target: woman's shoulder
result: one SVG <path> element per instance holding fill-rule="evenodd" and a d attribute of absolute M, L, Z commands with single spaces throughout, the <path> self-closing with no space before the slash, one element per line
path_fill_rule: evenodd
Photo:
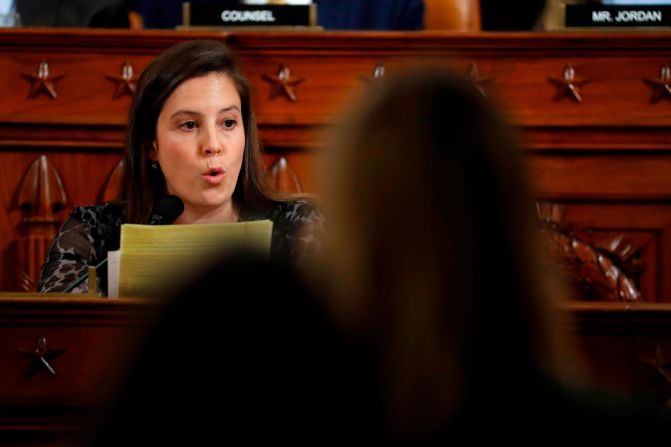
<path fill-rule="evenodd" d="M 293 224 L 298 224 L 310 222 L 321 221 L 323 218 L 321 211 L 315 200 L 308 198 L 300 198 L 291 200 L 275 202 L 271 207 L 267 217 L 276 222 L 281 221 Z"/>
<path fill-rule="evenodd" d="M 101 226 L 99 225 L 111 226 L 120 225 L 122 221 L 123 205 L 118 202 L 108 202 L 104 204 L 81 206 L 75 207 L 70 214 L 70 217 L 88 226 Z"/>

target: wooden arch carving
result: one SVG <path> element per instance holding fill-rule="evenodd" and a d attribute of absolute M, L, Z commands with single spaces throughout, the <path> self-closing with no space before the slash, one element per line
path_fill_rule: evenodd
<path fill-rule="evenodd" d="M 100 197 L 100 202 L 103 203 L 116 200 L 119 198 L 121 191 L 125 166 L 125 159 L 120 159 L 110 173 L 105 181 Z"/>
<path fill-rule="evenodd" d="M 17 206 L 23 213 L 21 236 L 17 239 L 17 276 L 19 289 L 25 291 L 35 291 L 40 275 L 41 266 L 46 258 L 47 253 L 61 220 L 56 214 L 67 205 L 67 197 L 61 176 L 45 155 L 40 155 L 30 166 L 26 172 L 19 186 L 17 194 Z"/>

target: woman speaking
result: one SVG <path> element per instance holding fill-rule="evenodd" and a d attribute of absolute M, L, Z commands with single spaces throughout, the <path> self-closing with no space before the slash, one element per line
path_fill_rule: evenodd
<path fill-rule="evenodd" d="M 249 85 L 236 64 L 231 52 L 222 42 L 200 40 L 180 43 L 170 48 L 150 63 L 141 76 L 129 113 L 125 157 L 125 179 L 120 201 L 75 208 L 63 225 L 51 246 L 44 265 L 38 290 L 44 292 L 64 291 L 71 282 L 86 273 L 88 265 L 96 265 L 106 258 L 108 251 L 118 249 L 121 223 L 149 224 L 153 206 L 167 195 L 175 195 L 183 201 L 184 209 L 175 219 L 174 224 L 221 223 L 267 219 L 273 221 L 271 256 L 298 265 L 315 240 L 307 233 L 321 226 L 321 214 L 309 200 L 284 197 L 272 189 L 263 170 L 258 134 L 251 102 Z M 87 291 L 86 281 L 73 288 L 77 292 Z"/>

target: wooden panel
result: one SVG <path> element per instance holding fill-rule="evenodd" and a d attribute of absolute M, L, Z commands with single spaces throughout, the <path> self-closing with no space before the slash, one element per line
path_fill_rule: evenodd
<path fill-rule="evenodd" d="M 594 238 L 622 233 L 641 247 L 641 261 L 647 266 L 639 281 L 647 300 L 671 300 L 671 240 L 667 229 L 671 179 L 671 97 L 653 102 L 655 90 L 647 80 L 660 78 L 663 65 L 670 63 L 671 36 L 667 33 L 462 33 L 436 32 L 402 33 L 393 32 L 255 33 L 181 32 L 163 31 L 0 29 L 0 95 L 4 106 L 0 112 L 0 204 L 6 211 L 0 218 L 0 291 L 18 288 L 16 269 L 18 237 L 26 236 L 25 216 L 16 206 L 14 198 L 22 174 L 38 155 L 44 153 L 62 175 L 69 202 L 56 216 L 62 221 L 73 205 L 97 203 L 101 198 L 105 182 L 121 155 L 129 95 L 116 96 L 116 84 L 109 76 L 120 76 L 123 64 L 129 62 L 137 76 L 150 60 L 170 45 L 186 39 L 206 38 L 224 41 L 235 51 L 252 86 L 262 142 L 268 153 L 264 159 L 269 168 L 284 156 L 287 171 L 298 178 L 302 191 L 315 192 L 318 184 L 313 165 L 321 149 L 325 130 L 348 110 L 343 106 L 364 93 L 376 74 L 391 74 L 428 64 L 442 66 L 471 77 L 476 67 L 483 91 L 500 106 L 517 127 L 528 154 L 530 172 L 540 199 L 571 205 L 566 223 L 587 226 Z M 34 74 L 41 61 L 47 61 L 52 75 L 65 75 L 53 84 L 59 96 L 54 99 L 43 93 L 29 99 L 31 83 L 27 75 Z M 273 97 L 271 78 L 285 65 L 293 78 L 303 80 L 294 86 L 295 100 L 281 95 Z M 561 79 L 568 64 L 575 70 L 575 82 L 590 81 L 579 85 L 582 103 L 568 96 L 558 96 L 559 85 L 550 78 Z"/>
<path fill-rule="evenodd" d="M 662 65 L 668 62 L 669 35 L 661 34 L 620 34 L 615 35 L 494 33 L 469 34 L 431 33 L 262 33 L 194 33 L 97 31 L 93 32 L 76 31 L 0 30 L 0 58 L 9 68 L 0 81 L 0 95 L 7 97 L 9 106 L 0 122 L 74 123 L 84 128 L 94 124 L 124 126 L 128 96 L 113 99 L 114 83 L 105 76 L 117 74 L 125 60 L 130 61 L 138 74 L 154 54 L 176 42 L 188 38 L 217 38 L 228 42 L 241 57 L 244 70 L 256 87 L 260 126 L 281 125 L 289 138 L 281 144 L 299 146 L 304 141 L 294 128 L 328 123 L 346 99 L 363 91 L 362 77 L 371 77 L 376 65 L 383 64 L 388 74 L 415 65 L 429 63 L 450 67 L 466 75 L 472 63 L 477 63 L 480 75 L 494 78 L 486 87 L 490 96 L 503 104 L 512 119 L 532 135 L 537 132 L 546 137 L 549 126 L 606 127 L 608 135 L 630 132 L 629 127 L 652 128 L 653 135 L 671 119 L 671 106 L 666 99 L 652 105 L 653 88 L 644 80 L 658 78 Z M 20 73 L 32 72 L 43 59 L 49 60 L 53 73 L 67 73 L 57 84 L 62 95 L 56 101 L 42 95 L 32 100 L 26 99 L 30 83 Z M 268 99 L 270 84 L 261 77 L 276 74 L 282 64 L 289 65 L 293 76 L 306 79 L 297 88 L 298 101 L 294 104 L 281 98 Z M 584 101 L 579 104 L 569 98 L 555 99 L 557 88 L 548 78 L 560 77 L 566 64 L 572 64 L 578 78 L 591 80 L 582 88 Z M 609 144 L 618 145 L 618 139 L 611 138 Z M 640 145 L 646 146 L 645 131 Z M 568 135 L 555 129 L 562 139 Z M 581 139 L 571 139 L 579 147 Z"/>
<path fill-rule="evenodd" d="M 630 241 L 642 252 L 639 257 L 644 267 L 640 280 L 641 290 L 646 300 L 671 301 L 671 279 L 667 273 L 669 266 L 668 254 L 671 247 L 671 208 L 665 205 L 657 204 L 625 203 L 621 204 L 615 203 L 601 204 L 589 203 L 566 203 L 562 205 L 566 213 L 566 220 L 579 227 L 592 230 L 591 241 L 597 242 L 607 235 L 618 234 L 623 236 L 625 240 Z"/>
<path fill-rule="evenodd" d="M 612 126 L 647 126 L 660 125 L 671 120 L 671 105 L 666 101 L 655 104 L 649 102 L 654 90 L 643 80 L 657 78 L 662 65 L 669 62 L 667 54 L 653 58 L 642 56 L 636 58 L 635 63 L 629 56 L 589 55 L 575 51 L 575 53 L 549 58 L 535 58 L 527 56 L 523 59 L 498 60 L 490 73 L 485 65 L 482 71 L 497 78 L 494 84 L 515 121 L 530 126 L 542 125 L 569 126 L 603 125 Z M 556 98 L 558 89 L 548 78 L 561 78 L 563 70 L 568 63 L 575 69 L 577 79 L 590 80 L 579 89 L 583 100 L 580 104 L 569 97 Z"/>
<path fill-rule="evenodd" d="M 89 416 L 119 384 L 113 378 L 122 378 L 126 368 L 127 354 L 132 352 L 149 320 L 160 307 L 156 300 L 73 299 L 69 297 L 41 298 L 22 297 L 0 297 L 0 380 L 0 444 L 5 445 L 28 445 L 28 440 L 38 445 L 52 445 L 72 439 L 77 432 L 89 428 Z M 645 361 L 656 356 L 658 341 L 662 358 L 667 363 L 671 357 L 671 304 L 571 303 L 561 310 L 574 317 L 564 329 L 566 333 L 577 337 L 582 357 L 566 358 L 571 365 L 584 361 L 590 370 L 597 387 L 611 391 L 616 390 L 629 394 L 645 392 L 654 394 L 660 403 L 671 397 L 671 384 L 659 379 L 659 374 Z M 49 339 L 49 347 L 68 349 L 52 362 L 57 374 L 52 376 L 43 370 L 29 378 L 24 375 L 29 364 L 16 347 L 32 347 L 35 337 L 45 333 Z"/>
<path fill-rule="evenodd" d="M 115 83 L 107 78 L 106 75 L 118 75 L 123 64 L 129 58 L 124 55 L 113 57 L 93 53 L 82 55 L 77 55 L 55 52 L 35 53 L 5 55 L 0 61 L 4 69 L 4 85 L 0 86 L 0 95 L 6 100 L 0 116 L 1 121 L 7 123 L 33 123 L 94 125 L 98 124 L 123 126 L 126 121 L 126 115 L 131 99 L 127 95 L 114 99 Z M 52 74 L 60 74 L 65 75 L 53 85 L 59 96 L 55 100 L 45 94 L 40 94 L 33 98 L 28 98 L 32 82 L 21 75 L 35 72 L 39 64 L 44 60 L 48 62 Z M 139 73 L 147 65 L 149 58 L 130 58 Z"/>
<path fill-rule="evenodd" d="M 74 206 L 99 203 L 104 182 L 120 158 L 119 152 L 100 152 L 88 151 L 74 152 L 30 151 L 0 151 L 0 200 L 6 212 L 0 214 L 0 252 L 1 265 L 0 274 L 0 290 L 15 290 L 19 288 L 19 279 L 21 275 L 17 262 L 19 249 L 17 245 L 18 238 L 26 234 L 27 228 L 24 219 L 28 217 L 18 206 L 17 195 L 21 181 L 29 167 L 41 154 L 45 154 L 61 175 L 68 200 L 62 210 L 56 213 L 57 222 L 62 222 Z M 40 265 L 43 260 L 36 259 L 27 261 L 27 263 Z"/>
<path fill-rule="evenodd" d="M 530 165 L 529 172 L 539 196 L 550 200 L 566 198 L 579 199 L 623 200 L 642 199 L 668 199 L 671 195 L 671 178 L 668 174 L 671 170 L 671 155 L 653 154 L 640 155 L 606 154 L 601 155 L 581 154 L 534 154 L 527 156 Z"/>
<path fill-rule="evenodd" d="M 661 405 L 668 405 L 667 401 L 671 400 L 671 371 L 669 367 L 671 360 L 671 340 L 650 330 L 650 322 L 645 322 L 635 341 L 635 374 L 633 378 L 636 388 Z"/>
<path fill-rule="evenodd" d="M 574 317 L 574 332 L 578 337 L 579 344 L 598 387 L 632 394 L 646 394 L 653 397 L 661 406 L 671 397 L 671 382 L 669 378 L 669 362 L 671 358 L 671 325 L 669 320 L 671 309 L 668 304 L 583 303 L 576 302 L 567 306 Z M 649 362 L 659 360 L 664 364 L 659 368 L 653 367 Z M 666 379 L 662 373 L 667 372 Z"/>
<path fill-rule="evenodd" d="M 117 390 L 124 376 L 125 366 L 156 307 L 149 301 L 54 298 L 33 298 L 22 296 L 13 298 L 0 297 L 0 368 L 4 372 L 0 377 L 0 444 L 6 445 L 71 445 L 84 430 L 88 430 L 98 407 Z M 30 357 L 18 349 L 35 349 L 37 337 L 46 336 L 48 349 L 51 353 L 65 349 L 60 355 L 48 360 L 56 375 L 43 368 L 28 376 L 33 364 Z"/>

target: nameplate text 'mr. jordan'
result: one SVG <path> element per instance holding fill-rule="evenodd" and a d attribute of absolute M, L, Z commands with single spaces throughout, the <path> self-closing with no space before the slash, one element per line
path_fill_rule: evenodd
<path fill-rule="evenodd" d="M 626 5 L 572 4 L 566 4 L 565 27 L 629 27 L 662 28 L 671 27 L 671 6 L 666 6 L 658 5 L 656 6 Z"/>

